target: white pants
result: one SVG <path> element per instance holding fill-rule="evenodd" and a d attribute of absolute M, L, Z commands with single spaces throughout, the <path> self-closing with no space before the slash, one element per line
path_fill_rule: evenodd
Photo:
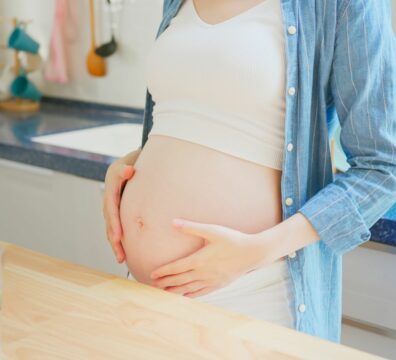
<path fill-rule="evenodd" d="M 287 265 L 286 259 L 281 259 L 272 264 L 251 271 L 236 279 L 224 287 L 215 290 L 210 293 L 192 298 L 192 299 L 206 303 L 212 304 L 226 309 L 235 312 L 250 316 L 257 319 L 272 322 L 290 328 L 294 328 L 293 301 L 292 283 Z M 130 273 L 127 277 L 133 279 Z"/>
<path fill-rule="evenodd" d="M 222 307 L 228 310 L 250 316 L 257 319 L 272 322 L 290 328 L 294 328 L 294 323 L 292 295 L 292 282 L 290 278 L 286 260 L 282 259 L 272 264 L 257 269 L 247 273 L 233 281 L 224 287 L 213 291 L 207 294 L 193 298 L 193 299 Z"/>

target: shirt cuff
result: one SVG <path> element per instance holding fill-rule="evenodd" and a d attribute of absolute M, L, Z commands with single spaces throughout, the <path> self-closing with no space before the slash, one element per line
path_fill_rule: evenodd
<path fill-rule="evenodd" d="M 371 238 L 371 233 L 365 221 L 354 202 L 348 195 L 346 191 L 332 182 L 319 191 L 304 204 L 298 211 L 306 217 L 318 233 L 322 242 L 332 251 L 336 254 L 339 255 L 351 250 Z"/>

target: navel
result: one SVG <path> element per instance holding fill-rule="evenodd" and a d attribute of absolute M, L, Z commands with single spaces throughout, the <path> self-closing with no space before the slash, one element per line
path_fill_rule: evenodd
<path fill-rule="evenodd" d="M 136 221 L 139 229 L 142 229 L 144 225 L 144 223 L 143 218 L 139 216 Z"/>

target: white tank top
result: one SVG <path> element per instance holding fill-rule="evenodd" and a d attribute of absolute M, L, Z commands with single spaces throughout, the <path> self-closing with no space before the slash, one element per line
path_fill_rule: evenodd
<path fill-rule="evenodd" d="M 198 15 L 193 0 L 184 0 L 183 4 L 169 25 L 156 40 L 149 52 L 147 66 L 147 86 L 155 103 L 153 109 L 153 125 L 149 135 L 165 135 L 175 137 L 208 147 L 255 163 L 282 170 L 282 163 L 284 140 L 286 69 L 285 47 L 280 0 L 266 0 L 229 19 L 213 25 L 205 22 Z"/>

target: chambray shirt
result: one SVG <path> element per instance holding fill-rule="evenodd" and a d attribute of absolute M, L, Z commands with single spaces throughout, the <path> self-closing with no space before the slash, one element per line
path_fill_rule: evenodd
<path fill-rule="evenodd" d="M 294 329 L 332 341 L 340 343 L 342 311 L 342 255 L 370 239 L 370 228 L 396 201 L 396 42 L 391 23 L 391 6 L 389 0 L 280 0 L 283 18 L 287 66 L 285 134 L 281 189 L 283 220 L 299 211 L 308 219 L 320 236 L 320 240 L 302 248 L 286 257 L 293 285 L 294 299 Z M 332 169 L 329 141 L 338 123 L 341 127 L 340 142 L 349 165 L 346 171 L 334 175 Z M 156 40 L 177 13 L 184 0 L 164 0 L 163 17 L 156 36 Z M 153 123 L 152 112 L 155 103 L 147 88 L 141 149 L 146 142 Z"/>

